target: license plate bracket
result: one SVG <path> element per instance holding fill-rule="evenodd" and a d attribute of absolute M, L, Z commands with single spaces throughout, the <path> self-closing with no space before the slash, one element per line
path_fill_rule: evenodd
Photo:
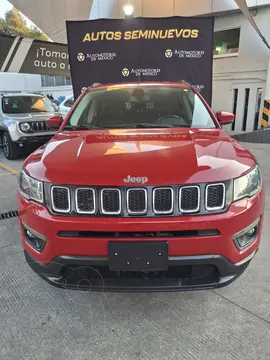
<path fill-rule="evenodd" d="M 109 260 L 109 266 L 111 270 L 118 271 L 164 271 L 168 270 L 168 242 L 164 241 L 160 242 L 143 242 L 109 242 L 108 246 Z"/>

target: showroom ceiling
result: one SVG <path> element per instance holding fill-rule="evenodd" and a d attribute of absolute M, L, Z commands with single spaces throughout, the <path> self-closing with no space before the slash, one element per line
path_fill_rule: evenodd
<path fill-rule="evenodd" d="M 84 20 L 89 18 L 93 0 L 18 0 L 10 0 L 11 3 L 49 36 L 49 38 L 56 42 L 66 43 L 66 29 L 65 20 Z"/>

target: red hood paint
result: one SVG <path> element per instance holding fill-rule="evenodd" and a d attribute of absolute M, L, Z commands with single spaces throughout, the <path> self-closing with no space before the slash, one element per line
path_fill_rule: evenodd
<path fill-rule="evenodd" d="M 126 185 L 123 180 L 129 175 L 133 177 L 148 177 L 148 185 L 163 185 L 221 181 L 238 177 L 242 175 L 255 165 L 256 161 L 250 153 L 236 141 L 231 138 L 221 129 L 160 129 L 137 129 L 135 130 L 124 130 L 61 132 L 55 135 L 51 141 L 36 151 L 26 160 L 24 168 L 29 175 L 37 179 L 57 184 L 98 185 L 111 186 Z"/>

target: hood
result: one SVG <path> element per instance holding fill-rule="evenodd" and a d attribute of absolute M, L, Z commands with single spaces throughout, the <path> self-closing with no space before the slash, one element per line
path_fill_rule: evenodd
<path fill-rule="evenodd" d="M 256 164 L 251 154 L 237 142 L 231 138 L 221 129 L 207 129 L 203 130 L 189 129 L 179 129 L 173 131 L 169 129 L 137 129 L 135 130 L 86 131 L 70 132 L 60 132 L 54 136 L 50 142 L 33 153 L 25 162 L 24 169 L 35 178 L 57 184 L 97 185 L 106 186 L 127 185 L 123 180 L 127 177 L 148 177 L 147 185 L 160 185 L 223 181 L 241 176 Z"/>
<path fill-rule="evenodd" d="M 42 112 L 40 113 L 34 113 L 8 114 L 3 114 L 5 118 L 11 119 L 15 120 L 19 122 L 41 121 L 45 121 L 49 118 L 53 116 L 58 114 L 59 113 L 49 112 Z"/>

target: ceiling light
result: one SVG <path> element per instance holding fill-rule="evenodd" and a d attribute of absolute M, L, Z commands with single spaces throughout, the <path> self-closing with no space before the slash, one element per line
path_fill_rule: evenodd
<path fill-rule="evenodd" d="M 134 6 L 130 4 L 126 4 L 123 8 L 125 16 L 129 17 L 133 16 L 134 12 Z"/>

